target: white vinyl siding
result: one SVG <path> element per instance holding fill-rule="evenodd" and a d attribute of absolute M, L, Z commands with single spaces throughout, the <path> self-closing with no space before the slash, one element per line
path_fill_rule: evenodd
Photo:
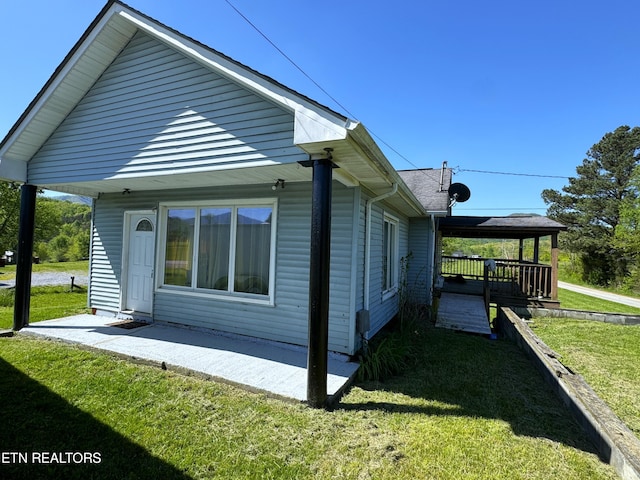
<path fill-rule="evenodd" d="M 356 311 L 364 308 L 364 302 L 365 250 L 366 222 L 366 203 L 367 197 L 361 193 L 359 201 L 357 228 L 357 239 L 358 244 L 357 255 L 357 268 L 356 273 L 357 277 L 356 288 Z"/>
<path fill-rule="evenodd" d="M 407 284 L 408 294 L 411 301 L 421 304 L 430 304 L 431 302 L 428 289 L 429 285 L 428 277 L 432 275 L 432 270 L 431 265 L 434 258 L 430 258 L 433 247 L 433 234 L 431 226 L 431 220 L 428 218 L 412 218 L 410 221 L 409 236 L 409 249 L 411 256 L 408 261 Z"/>
<path fill-rule="evenodd" d="M 207 69 L 145 34 L 137 33 L 131 41 L 29 163 L 29 181 L 39 185 L 138 177 L 148 177 L 181 173 L 194 173 L 249 166 L 289 163 L 300 160 L 300 151 L 293 143 L 293 112 L 287 112 L 268 101 Z"/>
<path fill-rule="evenodd" d="M 155 289 L 153 306 L 154 320 L 214 329 L 306 346 L 308 339 L 309 253 L 310 231 L 311 193 L 310 183 L 293 183 L 277 191 L 277 226 L 275 250 L 275 274 L 272 306 L 247 302 L 230 301 L 205 295 L 188 296 L 188 301 L 176 301 L 176 294 L 163 288 Z M 108 194 L 96 200 L 92 258 L 92 275 L 91 306 L 98 309 L 116 311 L 120 308 L 120 269 L 123 231 L 122 222 L 125 209 L 158 209 L 160 204 L 225 202 L 233 198 L 247 198 L 260 202 L 275 197 L 270 184 L 249 187 L 172 190 L 164 192 L 134 192 L 130 195 Z M 355 312 L 351 286 L 354 281 L 352 268 L 353 230 L 359 223 L 353 219 L 356 191 L 334 181 L 333 185 L 329 323 L 329 350 L 350 354 L 355 353 L 354 336 Z M 162 250 L 156 247 L 156 258 Z"/>
<path fill-rule="evenodd" d="M 369 296 L 370 328 L 368 335 L 369 339 L 373 336 L 398 313 L 398 295 L 396 290 L 385 291 L 383 279 L 383 238 L 385 214 L 397 220 L 397 254 L 396 259 L 398 271 L 398 276 L 402 257 L 408 255 L 408 219 L 394 211 L 378 204 L 373 204 L 371 219 L 371 231 L 370 286 Z"/>

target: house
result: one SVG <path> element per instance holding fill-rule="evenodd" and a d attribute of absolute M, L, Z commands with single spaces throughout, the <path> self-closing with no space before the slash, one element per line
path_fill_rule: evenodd
<path fill-rule="evenodd" d="M 0 179 L 23 183 L 23 217 L 32 219 L 37 188 L 93 197 L 93 211 L 88 304 L 97 314 L 143 316 L 152 321 L 177 323 L 301 345 L 310 342 L 310 319 L 318 309 L 328 317 L 328 350 L 351 355 L 396 315 L 404 259 L 412 252 L 407 278 L 417 301 L 431 303 L 437 218 L 448 215 L 448 192 L 452 172 L 447 168 L 397 172 L 362 125 L 117 1 L 109 1 L 0 144 Z M 17 287 L 16 314 L 28 322 L 29 267 L 25 263 L 19 284 L 25 283 L 26 294 Z M 30 256 L 34 227 L 24 220 L 21 247 Z"/>

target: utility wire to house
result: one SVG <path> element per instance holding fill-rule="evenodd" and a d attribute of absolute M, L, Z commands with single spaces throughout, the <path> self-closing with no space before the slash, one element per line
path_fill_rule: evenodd
<path fill-rule="evenodd" d="M 229 0 L 225 0 L 228 5 L 244 20 L 291 64 L 336 104 L 346 113 L 355 120 L 357 120 L 356 116 L 351 112 L 308 74 L 305 70 L 301 67 L 290 57 L 282 50 L 261 30 L 246 16 L 235 6 Z"/>
<path fill-rule="evenodd" d="M 333 96 L 315 80 L 300 66 L 271 40 L 262 30 L 245 15 L 229 0 L 224 1 L 249 25 L 261 36 L 279 53 L 300 72 L 348 115 L 354 120 L 359 121 L 356 115 L 340 102 Z M 369 128 L 366 129 L 379 141 L 414 168 L 419 170 L 422 168 L 419 167 Z M 434 183 L 438 182 L 425 174 L 425 178 Z"/>
<path fill-rule="evenodd" d="M 514 211 L 525 212 L 535 210 L 541 210 L 545 211 L 548 209 L 544 207 L 523 207 L 501 208 L 488 207 L 482 208 L 468 208 L 463 207 L 456 209 L 459 211 Z"/>
<path fill-rule="evenodd" d="M 565 179 L 569 179 L 569 176 L 551 175 L 535 174 L 525 173 L 505 172 L 489 171 L 469 169 L 465 169 L 458 166 L 454 168 L 454 171 L 459 172 L 467 172 L 488 174 L 499 175 L 524 176 L 529 177 L 548 178 Z"/>
<path fill-rule="evenodd" d="M 333 96 L 324 88 L 309 74 L 279 47 L 254 23 L 245 15 L 229 0 L 224 1 L 249 25 L 262 37 L 281 55 L 339 107 L 354 120 L 358 121 L 357 116 Z M 568 179 L 568 176 L 562 176 L 522 173 L 489 171 L 468 169 L 464 169 L 456 166 L 453 170 L 454 173 L 462 172 L 479 173 L 497 175 L 525 176 L 532 177 L 547 178 Z M 369 128 L 366 129 L 379 141 L 407 163 L 417 170 L 424 170 L 413 162 Z M 424 176 L 430 182 L 438 184 L 439 182 L 425 173 Z"/>

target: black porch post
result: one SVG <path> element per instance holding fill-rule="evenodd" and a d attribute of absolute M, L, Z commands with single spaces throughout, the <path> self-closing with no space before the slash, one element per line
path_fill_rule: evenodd
<path fill-rule="evenodd" d="M 34 234 L 36 198 L 37 186 L 25 184 L 21 188 L 21 201 L 19 225 L 17 257 L 16 258 L 16 277 L 14 307 L 14 318 L 13 329 L 17 331 L 29 324 L 31 282 L 32 262 Z"/>
<path fill-rule="evenodd" d="M 328 319 L 329 315 L 329 295 L 331 204 L 332 194 L 332 169 L 333 165 L 330 159 L 313 160 L 312 202 L 311 219 L 310 260 L 309 305 L 309 326 L 307 376 L 307 400 L 309 405 L 315 408 L 322 408 L 326 406 L 327 396 Z"/>

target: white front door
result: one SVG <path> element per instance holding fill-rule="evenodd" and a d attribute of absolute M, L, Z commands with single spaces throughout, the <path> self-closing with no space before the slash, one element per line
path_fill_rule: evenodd
<path fill-rule="evenodd" d="M 156 222 L 154 213 L 132 213 L 126 215 L 128 219 L 128 257 L 126 283 L 126 293 L 124 310 L 146 313 L 152 313 L 154 262 L 155 236 Z"/>

